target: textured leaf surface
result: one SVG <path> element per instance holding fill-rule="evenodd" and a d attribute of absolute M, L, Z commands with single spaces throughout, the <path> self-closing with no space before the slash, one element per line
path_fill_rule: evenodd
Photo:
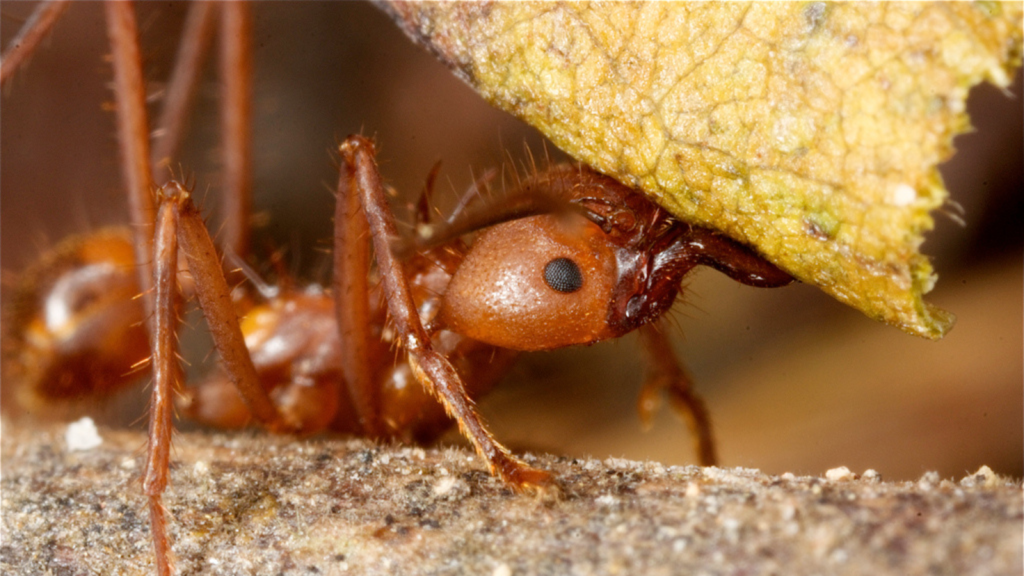
<path fill-rule="evenodd" d="M 747 4 L 635 3 L 566 4 L 540 3 L 395 3 L 385 6 L 410 36 L 430 49 L 493 104 L 531 123 L 572 156 L 644 191 L 682 219 L 716 228 L 754 247 L 785 270 L 872 317 L 921 336 L 940 338 L 952 325 L 954 316 L 922 300 L 937 279 L 928 260 L 917 250 L 933 223 L 930 213 L 948 197 L 936 166 L 952 154 L 952 137 L 970 128 L 964 109 L 968 89 L 984 79 L 1005 87 L 1021 56 L 1021 3 L 876 4 L 772 3 Z"/>

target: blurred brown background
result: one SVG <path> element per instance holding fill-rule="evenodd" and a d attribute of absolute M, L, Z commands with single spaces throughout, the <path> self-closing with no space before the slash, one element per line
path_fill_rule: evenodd
<path fill-rule="evenodd" d="M 969 107 L 977 132 L 957 138 L 958 155 L 942 168 L 953 199 L 965 208 L 966 227 L 941 214 L 925 246 L 942 278 L 930 300 L 958 314 L 958 326 L 940 343 L 927 342 L 873 322 L 806 285 L 763 291 L 741 286 L 714 272 L 699 272 L 688 281 L 686 299 L 672 312 L 678 347 L 714 414 L 724 465 L 817 474 L 841 464 L 859 472 L 872 467 L 888 478 L 913 478 L 930 469 L 955 478 L 984 465 L 1019 478 L 1024 474 L 1024 328 L 1022 254 L 1024 249 L 1021 80 L 1019 74 L 1010 97 L 987 85 L 973 91 Z M 409 43 L 382 13 L 363 3 L 258 3 L 255 7 L 256 209 L 261 217 L 255 245 L 257 257 L 284 246 L 295 271 L 305 279 L 327 281 L 334 173 L 332 149 L 346 135 L 358 131 L 378 138 L 382 173 L 397 190 L 415 196 L 435 160 L 444 160 L 438 196 L 453 196 L 487 168 L 524 156 L 524 147 L 543 157 L 544 139 L 518 121 L 493 109 L 424 52 Z M 126 220 L 109 90 L 110 74 L 101 5 L 75 2 L 41 50 L 5 91 L 0 110 L 0 258 L 5 274 L 18 271 L 59 237 Z M 616 456 L 676 463 L 692 463 L 692 442 L 684 428 L 666 409 L 649 433 L 641 432 L 634 407 L 643 367 L 634 337 L 613 343 L 525 357 L 503 387 L 481 405 L 499 438 L 518 449 L 544 449 L 573 455 Z M 155 110 L 173 58 L 185 10 L 177 3 L 146 3 L 138 7 L 146 69 Z M 196 177 L 198 196 L 208 189 L 212 206 L 218 190 L 216 87 L 209 65 L 181 166 Z M 4 44 L 16 33 L 32 4 L 4 2 L 0 31 Z M 204 353 L 191 354 L 200 365 Z"/>

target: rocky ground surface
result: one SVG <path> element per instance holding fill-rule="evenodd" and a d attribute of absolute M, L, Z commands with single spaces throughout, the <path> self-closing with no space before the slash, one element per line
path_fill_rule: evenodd
<path fill-rule="evenodd" d="M 166 496 L 176 564 L 181 574 L 592 574 L 1021 574 L 1024 563 L 1024 498 L 1020 481 L 999 477 L 985 468 L 959 480 L 942 479 L 932 472 L 913 482 L 887 482 L 870 472 L 833 469 L 824 477 L 768 476 L 756 470 L 673 466 L 616 459 L 589 460 L 527 455 L 528 462 L 555 472 L 563 490 L 559 497 L 516 495 L 489 475 L 479 458 L 461 448 L 432 449 L 377 445 L 361 440 L 331 439 L 296 440 L 259 434 L 182 433 L 176 436 L 171 485 Z M 66 425 L 31 429 L 6 423 L 2 430 L 2 536 L 0 572 L 7 574 L 147 574 L 153 571 L 148 515 L 139 480 L 143 435 L 100 428 L 98 447 L 88 436 L 68 438 Z"/>

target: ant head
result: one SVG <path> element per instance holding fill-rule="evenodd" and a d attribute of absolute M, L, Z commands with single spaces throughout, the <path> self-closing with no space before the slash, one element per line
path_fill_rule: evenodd
<path fill-rule="evenodd" d="M 565 208 L 554 213 L 531 216 L 492 226 L 480 234 L 447 288 L 439 315 L 441 323 L 455 332 L 496 346 L 521 350 L 541 350 L 600 341 L 626 333 L 663 313 L 675 298 L 682 272 L 667 278 L 656 269 L 657 255 L 666 250 L 677 236 L 677 223 L 649 200 L 616 181 L 578 166 L 555 167 L 523 184 L 543 194 L 555 195 Z"/>
<path fill-rule="evenodd" d="M 502 347 L 523 350 L 539 350 L 595 341 L 613 336 L 608 330 L 605 312 L 616 282 L 616 265 L 614 249 L 598 226 L 577 215 L 540 215 L 508 222 L 488 229 L 478 237 L 447 288 L 440 313 L 440 320 L 454 331 L 474 339 Z"/>

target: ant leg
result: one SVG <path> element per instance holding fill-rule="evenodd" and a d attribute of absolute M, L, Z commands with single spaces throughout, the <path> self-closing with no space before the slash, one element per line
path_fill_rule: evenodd
<path fill-rule="evenodd" d="M 786 286 L 793 281 L 792 277 L 748 248 L 719 233 L 704 228 L 694 227 L 686 234 L 689 252 L 697 256 L 697 264 L 712 267 L 741 283 L 756 287 L 769 288 Z"/>
<path fill-rule="evenodd" d="M 671 404 L 676 413 L 685 420 L 694 437 L 700 465 L 709 466 L 717 465 L 718 459 L 708 411 L 702 398 L 693 390 L 692 381 L 676 357 L 662 325 L 652 323 L 642 327 L 640 331 L 650 368 L 650 372 L 641 392 L 638 407 L 641 419 L 648 424 L 658 404 L 656 395 L 663 390 L 668 392 Z"/>
<path fill-rule="evenodd" d="M 147 318 L 152 318 L 154 311 L 153 297 L 150 293 L 153 284 L 152 249 L 155 213 L 152 196 L 153 180 L 150 163 L 149 135 L 145 99 L 145 90 L 141 67 L 141 60 L 134 9 L 132 3 L 111 1 L 105 4 L 108 36 L 111 44 L 115 83 L 115 97 L 119 144 L 122 154 L 122 164 L 135 240 L 135 252 Z"/>
<path fill-rule="evenodd" d="M 410 367 L 422 385 L 440 401 L 448 414 L 456 420 L 464 436 L 472 441 L 480 455 L 485 458 L 491 471 L 515 489 L 540 489 L 554 485 L 550 473 L 529 466 L 515 457 L 503 446 L 495 440 L 480 418 L 459 377 L 447 359 L 433 349 L 430 339 L 421 323 L 407 283 L 402 264 L 392 252 L 391 239 L 397 237 L 397 230 L 375 162 L 373 144 L 362 136 L 351 136 L 339 147 L 344 171 L 351 171 L 353 182 L 369 226 L 383 289 L 391 319 L 408 355 Z M 353 191 L 350 187 L 342 191 L 348 195 Z M 339 200 L 348 203 L 348 197 Z"/>
<path fill-rule="evenodd" d="M 239 255 L 247 255 L 249 238 L 249 215 L 251 208 L 252 166 L 251 112 L 252 108 L 252 58 L 251 49 L 252 21 L 248 3 L 240 1 L 222 3 L 221 8 L 221 32 L 220 76 L 222 80 L 221 111 L 224 157 L 224 175 L 222 205 L 224 226 L 220 244 L 225 249 L 229 248 Z"/>
<path fill-rule="evenodd" d="M 185 131 L 185 120 L 189 114 L 196 90 L 198 77 L 202 69 L 212 36 L 216 5 L 210 2 L 200 1 L 192 4 L 189 9 L 180 44 L 159 119 L 156 125 L 151 162 L 154 172 L 160 169 L 170 169 L 172 160 L 176 155 Z"/>
<path fill-rule="evenodd" d="M 367 221 L 362 212 L 359 194 L 353 192 L 355 174 L 353 163 L 343 157 L 340 169 L 334 220 L 333 278 L 332 291 L 339 332 L 343 377 L 362 432 L 371 438 L 381 433 L 380 418 L 379 392 L 372 378 L 367 358 L 370 347 L 369 294 L 368 278 L 370 257 L 368 240 L 369 232 Z"/>
<path fill-rule="evenodd" d="M 5 51 L 0 62 L 0 86 L 5 85 L 21 65 L 26 61 L 63 13 L 69 5 L 69 0 L 49 0 L 41 3 L 37 7 Z"/>
<path fill-rule="evenodd" d="M 169 206 L 178 212 L 177 237 L 187 261 L 189 271 L 194 279 L 195 291 L 205 318 L 227 374 L 240 393 L 250 412 L 260 423 L 273 432 L 286 432 L 294 430 L 295 426 L 284 419 L 261 384 L 244 341 L 220 260 L 201 216 L 191 199 L 189 192 L 177 182 L 171 180 L 158 191 L 161 207 Z"/>
<path fill-rule="evenodd" d="M 442 164 L 441 160 L 438 160 L 432 167 L 426 179 L 423 190 L 415 207 L 415 223 L 417 228 L 421 226 L 429 226 L 432 218 L 430 214 L 431 208 L 431 204 L 435 183 Z"/>
<path fill-rule="evenodd" d="M 154 243 L 155 291 L 155 316 L 152 335 L 154 382 L 151 395 L 148 448 L 143 480 L 143 490 L 149 500 L 151 528 L 157 573 L 162 576 L 170 574 L 172 570 L 171 553 L 166 530 L 166 512 L 162 502 L 162 495 L 168 483 L 170 449 L 173 429 L 173 395 L 182 379 L 176 353 L 177 347 L 176 334 L 178 322 L 177 311 L 177 273 L 178 261 L 177 234 L 179 213 L 172 202 L 161 203 L 158 216 Z"/>

